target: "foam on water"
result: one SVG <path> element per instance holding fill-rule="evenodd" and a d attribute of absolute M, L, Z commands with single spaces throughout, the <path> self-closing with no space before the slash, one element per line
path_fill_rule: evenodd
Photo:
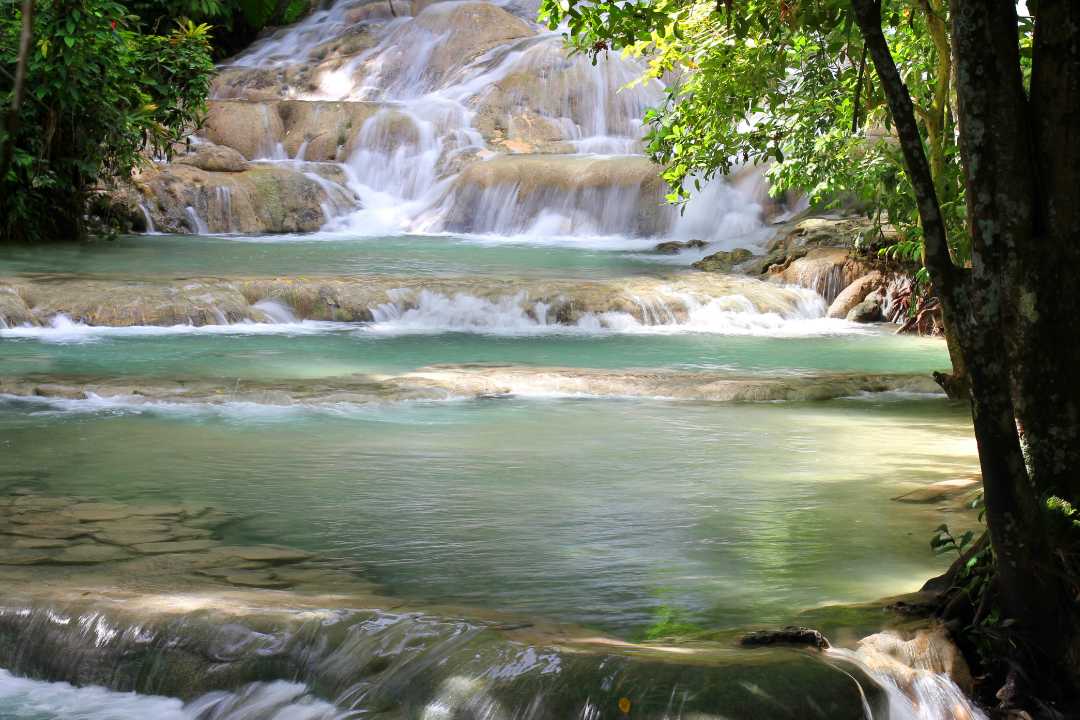
<path fill-rule="evenodd" d="M 331 720 L 341 716 L 334 706 L 311 696 L 304 685 L 286 682 L 256 683 L 246 686 L 235 692 L 218 692 L 210 693 L 186 704 L 175 698 L 116 691 L 97 686 L 77 687 L 65 682 L 48 682 L 17 677 L 0 668 L 0 717 L 15 720 L 129 720 L 135 718 L 152 718 L 158 720 Z"/>
<path fill-rule="evenodd" d="M 349 324 L 332 322 L 287 320 L 293 313 L 279 303 L 272 301 L 263 301 L 254 305 L 271 317 L 276 316 L 283 321 L 270 323 L 250 322 L 227 323 L 212 325 L 182 325 L 160 326 L 137 325 L 127 326 L 95 326 L 74 321 L 68 316 L 61 314 L 54 316 L 47 326 L 22 325 L 8 328 L 0 328 L 0 338 L 25 339 L 59 343 L 81 343 L 110 338 L 180 335 L 307 335 L 342 331 L 350 328 Z"/>

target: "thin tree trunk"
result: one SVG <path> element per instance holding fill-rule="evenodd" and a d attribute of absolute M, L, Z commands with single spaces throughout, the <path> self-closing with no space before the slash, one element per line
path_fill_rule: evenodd
<path fill-rule="evenodd" d="M 19 126 L 19 116 L 24 95 L 25 81 L 32 42 L 33 4 L 34 0 L 23 0 L 21 11 L 22 23 L 18 56 L 16 69 L 11 96 L 11 102 L 5 125 L 6 135 L 0 155 L 0 181 L 6 176 L 12 164 L 14 152 L 15 137 Z"/>

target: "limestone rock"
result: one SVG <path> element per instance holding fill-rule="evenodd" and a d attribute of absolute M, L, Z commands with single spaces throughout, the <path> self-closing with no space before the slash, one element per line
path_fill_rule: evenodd
<path fill-rule="evenodd" d="M 962 690 L 967 693 L 971 692 L 973 681 L 970 670 L 958 648 L 948 637 L 943 627 L 936 626 L 916 631 L 911 639 L 905 639 L 892 631 L 875 634 L 861 640 L 856 654 L 870 667 L 893 675 L 902 689 L 911 684 L 919 671 L 946 675 Z"/>
<path fill-rule="evenodd" d="M 756 631 L 744 635 L 740 640 L 741 645 L 747 647 L 774 645 L 789 645 L 811 647 L 821 650 L 829 649 L 830 645 L 829 641 L 818 631 L 810 628 L 793 626 L 788 626 L 782 629 Z"/>
<path fill-rule="evenodd" d="M 712 254 L 692 264 L 695 269 L 710 272 L 728 273 L 737 265 L 745 262 L 753 257 L 753 252 L 744 248 L 737 248 L 730 251 L 721 251 Z"/>
<path fill-rule="evenodd" d="M 872 292 L 863 299 L 860 303 L 850 310 L 846 317 L 847 321 L 864 323 L 881 321 L 883 318 L 882 313 L 883 297 L 880 289 Z"/>
<path fill-rule="evenodd" d="M 850 283 L 830 304 L 827 314 L 828 318 L 841 319 L 846 318 L 849 312 L 865 299 L 867 295 L 883 286 L 885 279 L 882 273 L 878 271 L 872 271 Z"/>
<path fill-rule="evenodd" d="M 856 279 L 868 273 L 869 269 L 862 261 L 851 257 L 848 249 L 831 247 L 816 247 L 810 249 L 784 266 L 774 267 L 769 270 L 772 279 L 787 284 L 796 285 L 814 290 L 824 297 L 827 302 L 831 303 Z"/>
<path fill-rule="evenodd" d="M 707 242 L 695 239 L 687 241 L 669 241 L 660 243 L 655 247 L 655 251 L 662 254 L 676 254 L 684 250 L 691 249 L 701 249 L 707 247 Z"/>
<path fill-rule="evenodd" d="M 250 168 L 250 164 L 238 151 L 233 148 L 208 142 L 202 142 L 191 145 L 190 151 L 173 156 L 172 163 L 190 165 L 206 171 L 215 172 L 241 172 Z"/>
<path fill-rule="evenodd" d="M 291 548 L 275 546 L 231 546 L 215 548 L 215 553 L 248 561 L 264 562 L 273 564 L 298 562 L 312 558 L 310 553 Z"/>
<path fill-rule="evenodd" d="M 25 302 L 13 288 L 0 287 L 0 328 L 12 327 L 33 322 L 33 314 Z"/>
<path fill-rule="evenodd" d="M 114 546 L 93 544 L 83 544 L 68 547 L 52 557 L 51 561 L 58 564 L 93 564 L 130 559 L 131 555 L 125 551 Z"/>
<path fill-rule="evenodd" d="M 526 230 L 544 212 L 556 206 L 568 224 L 604 226 L 608 231 L 647 236 L 659 234 L 664 228 L 671 208 L 663 205 L 663 186 L 655 166 L 645 157 L 615 156 L 503 155 L 467 166 L 454 182 L 451 209 L 443 228 L 453 232 L 484 232 L 494 227 L 497 214 L 504 225 L 507 208 L 513 211 L 512 224 L 516 230 Z M 490 206 L 491 190 L 501 190 L 499 207 Z M 628 211 L 623 210 L 620 202 L 605 202 L 616 197 L 630 199 Z M 570 233 L 574 228 L 569 225 L 557 231 Z"/>
<path fill-rule="evenodd" d="M 894 498 L 895 501 L 909 503 L 934 503 L 963 495 L 981 485 L 981 480 L 978 476 L 973 478 L 955 479 L 936 482 Z"/>
<path fill-rule="evenodd" d="M 190 165 L 168 165 L 140 175 L 136 180 L 157 229 L 168 232 L 198 232 L 192 213 L 212 232 L 267 233 L 316 231 L 326 222 L 323 205 L 345 209 L 355 203 L 352 194 L 344 188 L 330 186 L 292 168 L 267 165 L 254 165 L 242 172 L 209 172 Z"/>
<path fill-rule="evenodd" d="M 153 542 L 133 545 L 132 549 L 140 554 L 149 555 L 201 552 L 208 550 L 218 545 L 217 541 L 206 539 L 194 539 L 196 540 Z"/>

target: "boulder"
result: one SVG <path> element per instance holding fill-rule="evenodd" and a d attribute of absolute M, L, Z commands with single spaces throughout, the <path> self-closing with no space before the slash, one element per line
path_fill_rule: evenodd
<path fill-rule="evenodd" d="M 655 251 L 662 254 L 676 254 L 684 250 L 691 249 L 701 249 L 707 247 L 707 242 L 695 239 L 687 241 L 669 241 L 660 243 L 655 247 Z"/>
<path fill-rule="evenodd" d="M 753 257 L 753 252 L 744 248 L 737 248 L 730 251 L 721 251 L 710 255 L 692 264 L 692 267 L 703 271 L 725 273 L 731 272 L 735 266 L 745 262 Z"/>
<path fill-rule="evenodd" d="M 422 9 L 410 24 L 409 34 L 419 30 L 425 33 L 428 38 L 433 35 L 441 39 L 431 50 L 427 70 L 429 82 L 440 84 L 455 71 L 464 67 L 488 50 L 513 40 L 533 36 L 535 32 L 530 25 L 494 4 L 483 2 L 450 2 L 432 4 Z M 397 48 L 406 66 L 411 65 L 411 56 L 416 50 L 414 46 Z"/>
<path fill-rule="evenodd" d="M 16 289 L 11 287 L 0 287 L 0 328 L 11 327 L 32 322 L 33 318 L 32 312 Z"/>
<path fill-rule="evenodd" d="M 973 684 L 971 672 L 961 652 L 950 639 L 942 626 L 936 625 L 932 628 L 917 630 L 909 640 L 894 632 L 882 632 L 867 637 L 860 641 L 856 654 L 870 669 L 890 675 L 901 689 L 908 691 L 919 673 L 929 673 L 946 676 L 964 692 L 970 694 Z"/>
<path fill-rule="evenodd" d="M 294 168 L 255 163 L 243 172 L 209 172 L 190 165 L 179 164 L 166 166 L 142 174 L 135 180 L 155 227 L 163 232 L 199 232 L 203 223 L 207 232 L 266 233 L 317 231 L 327 220 L 323 207 L 342 209 L 354 206 L 355 200 L 352 193 L 336 183 L 318 179 Z"/>
<path fill-rule="evenodd" d="M 250 164 L 238 151 L 233 148 L 208 142 L 199 142 L 191 145 L 189 150 L 182 154 L 175 155 L 172 159 L 173 163 L 188 165 L 210 172 L 240 172 L 250 169 Z"/>
<path fill-rule="evenodd" d="M 815 648 L 819 650 L 824 650 L 830 647 L 829 641 L 818 631 L 810 628 L 794 626 L 788 626 L 778 630 L 765 630 L 752 632 L 745 635 L 740 639 L 740 645 L 747 647 L 752 647 L 774 645 L 789 645 Z"/>
<path fill-rule="evenodd" d="M 501 155 L 489 160 L 469 164 L 454 181 L 448 205 L 451 209 L 441 229 L 453 232 L 523 232 L 542 216 L 559 218 L 560 226 L 551 228 L 553 232 L 603 231 L 642 236 L 656 235 L 666 228 L 672 209 L 663 204 L 663 184 L 655 166 L 644 156 L 619 156 Z"/>
<path fill-rule="evenodd" d="M 773 280 L 814 290 L 824 297 L 827 302 L 831 303 L 856 279 L 868 273 L 870 269 L 862 260 L 851 257 L 848 249 L 832 247 L 815 247 L 809 249 L 786 264 L 769 267 L 769 272 Z"/>
<path fill-rule="evenodd" d="M 878 271 L 872 271 L 849 284 L 833 301 L 830 305 L 827 314 L 828 318 L 841 319 L 846 318 L 849 312 L 865 299 L 869 294 L 883 286 L 885 281 L 883 274 Z"/>
<path fill-rule="evenodd" d="M 267 158 L 298 158 L 310 161 L 341 161 L 354 149 L 352 143 L 363 125 L 383 107 L 379 103 L 357 102 L 281 100 L 255 102 L 244 100 L 213 100 L 208 103 L 209 112 L 200 134 L 210 142 L 231 147 L 248 159 Z"/>
<path fill-rule="evenodd" d="M 767 247 L 767 254 L 780 250 L 788 252 L 802 248 L 851 248 L 855 242 L 871 230 L 872 224 L 867 218 L 860 216 L 810 216 L 802 215 L 778 226 L 777 230 Z"/>
<path fill-rule="evenodd" d="M 846 317 L 847 321 L 863 323 L 876 322 L 883 320 L 882 310 L 883 296 L 880 289 L 869 294 L 860 303 L 850 310 Z"/>

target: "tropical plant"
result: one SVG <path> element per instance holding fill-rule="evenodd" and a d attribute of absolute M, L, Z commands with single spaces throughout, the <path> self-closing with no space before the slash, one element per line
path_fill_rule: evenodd
<path fill-rule="evenodd" d="M 0 143 L 11 160 L 0 178 L 0 238 L 29 241 L 80 239 L 101 220 L 97 212 L 98 191 L 111 181 L 127 178 L 147 153 L 166 154 L 201 118 L 212 72 L 208 26 L 187 21 L 176 25 L 167 35 L 145 35 L 137 30 L 138 22 L 123 5 L 111 0 L 38 0 L 33 18 L 31 51 L 25 61 L 27 95 L 13 118 L 0 133 Z M 6 3 L 0 22 L 0 98 L 12 95 L 22 14 L 13 3 Z"/>

